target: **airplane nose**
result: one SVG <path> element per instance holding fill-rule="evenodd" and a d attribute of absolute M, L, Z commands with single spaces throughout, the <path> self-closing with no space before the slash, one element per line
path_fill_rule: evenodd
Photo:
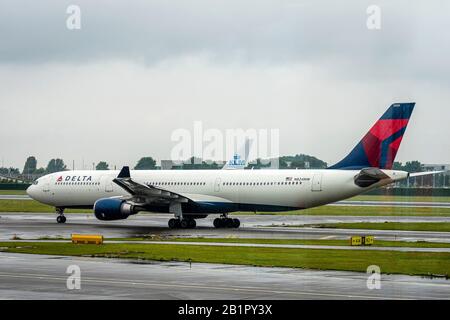
<path fill-rule="evenodd" d="M 35 192 L 35 187 L 34 185 L 30 185 L 26 190 L 26 194 L 27 193 L 29 197 L 34 198 Z"/>

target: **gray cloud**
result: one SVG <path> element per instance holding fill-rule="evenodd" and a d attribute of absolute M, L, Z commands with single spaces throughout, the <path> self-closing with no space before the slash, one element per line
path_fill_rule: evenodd
<path fill-rule="evenodd" d="M 66 28 L 66 9 L 73 1 L 48 0 L 32 2 L 20 1 L 4 1 L 0 13 L 0 35 L 2 42 L 0 53 L 0 63 L 40 63 L 55 62 L 82 63 L 108 59 L 122 59 L 152 65 L 166 59 L 195 54 L 207 54 L 219 63 L 231 63 L 237 60 L 247 63 L 278 64 L 306 61 L 328 61 L 360 76 L 370 72 L 372 76 L 403 76 L 416 75 L 429 78 L 437 77 L 446 78 L 450 67 L 441 63 L 450 53 L 450 43 L 445 35 L 450 26 L 448 2 L 436 0 L 425 3 L 406 1 L 377 1 L 382 11 L 382 30 L 369 32 L 366 27 L 366 9 L 371 1 L 349 1 L 344 4 L 328 1 L 263 0 L 245 2 L 234 0 L 200 1 L 134 1 L 130 3 L 122 1 L 96 1 L 82 0 L 74 2 L 81 7 L 82 19 L 82 31 L 71 31 Z"/>

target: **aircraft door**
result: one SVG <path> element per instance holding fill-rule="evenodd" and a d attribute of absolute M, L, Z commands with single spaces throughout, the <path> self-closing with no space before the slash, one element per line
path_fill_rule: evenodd
<path fill-rule="evenodd" d="M 322 173 L 315 173 L 313 176 L 311 188 L 312 191 L 322 191 Z"/>
<path fill-rule="evenodd" d="M 215 184 L 214 188 L 215 192 L 219 192 L 220 191 L 221 179 L 222 178 L 218 178 L 215 180 Z"/>

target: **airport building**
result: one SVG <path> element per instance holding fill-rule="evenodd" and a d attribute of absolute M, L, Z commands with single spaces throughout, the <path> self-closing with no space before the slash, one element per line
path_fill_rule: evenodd
<path fill-rule="evenodd" d="M 424 171 L 437 171 L 444 170 L 448 172 L 446 172 L 447 174 L 450 170 L 450 164 L 423 164 L 422 167 Z"/>
<path fill-rule="evenodd" d="M 425 171 L 445 171 L 445 172 L 438 174 L 433 175 L 407 179 L 407 187 L 434 188 L 450 188 L 450 164 L 422 164 L 422 170 Z"/>

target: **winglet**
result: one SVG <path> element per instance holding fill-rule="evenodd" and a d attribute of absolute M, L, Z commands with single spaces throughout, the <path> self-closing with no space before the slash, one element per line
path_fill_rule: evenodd
<path fill-rule="evenodd" d="M 130 170 L 128 166 L 124 166 L 121 170 L 117 178 L 130 178 Z"/>

